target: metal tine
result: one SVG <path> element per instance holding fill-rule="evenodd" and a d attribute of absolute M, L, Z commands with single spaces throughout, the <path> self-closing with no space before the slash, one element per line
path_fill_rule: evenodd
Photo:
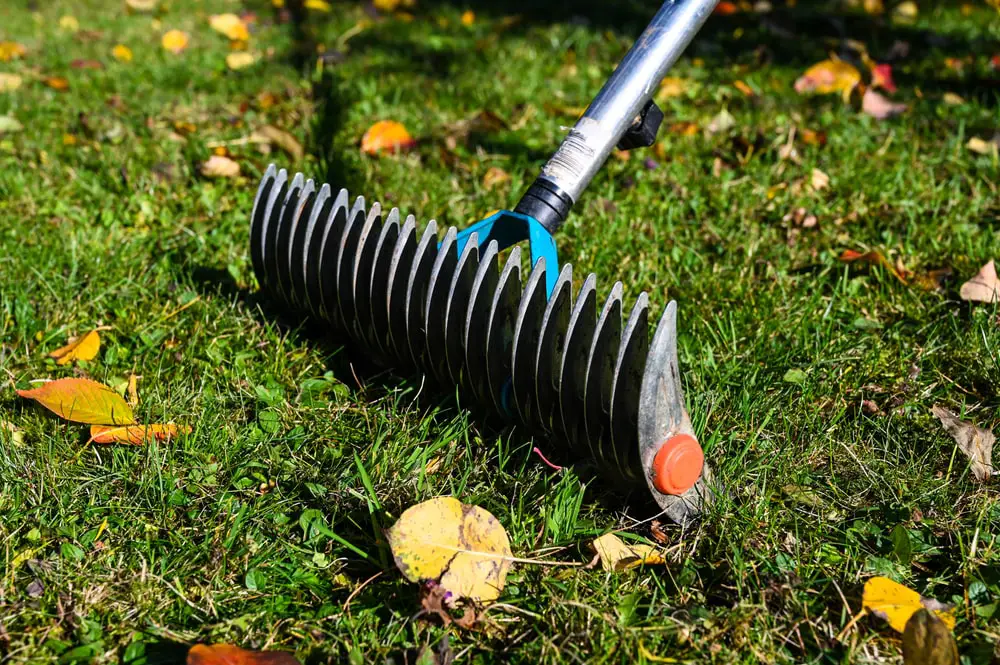
<path fill-rule="evenodd" d="M 307 228 L 302 260 L 302 277 L 309 310 L 315 315 L 322 316 L 322 296 L 320 290 L 320 270 L 323 245 L 327 235 L 338 216 L 342 223 L 346 218 L 347 190 L 341 190 L 335 200 L 331 195 L 332 191 L 328 185 L 324 185 L 317 196 Z"/>
<path fill-rule="evenodd" d="M 360 237 L 351 276 L 351 286 L 353 298 L 356 339 L 372 350 L 373 325 L 371 319 L 370 293 L 371 279 L 375 256 L 383 224 L 380 204 L 376 201 L 371 207 Z"/>
<path fill-rule="evenodd" d="M 261 256 L 261 270 L 257 274 L 262 284 L 270 293 L 274 293 L 274 283 L 270 272 L 269 265 L 273 260 L 273 254 L 272 250 L 274 233 L 277 225 L 274 212 L 276 207 L 280 210 L 280 203 L 284 200 L 288 186 L 286 169 L 281 169 L 276 176 L 264 208 L 261 233 L 258 239 Z"/>
<path fill-rule="evenodd" d="M 389 293 L 388 282 L 392 259 L 400 229 L 398 208 L 392 208 L 387 216 L 379 236 L 373 260 L 368 288 L 369 300 L 369 319 L 371 323 L 371 340 L 372 348 L 387 360 L 391 358 L 389 343 L 389 318 L 388 301 Z M 363 274 L 359 277 L 364 278 Z"/>
<path fill-rule="evenodd" d="M 341 330 L 346 330 L 346 325 L 341 315 L 338 302 L 338 257 L 342 241 L 346 235 L 347 226 L 356 214 L 356 210 L 364 210 L 364 200 L 359 196 L 350 210 L 347 206 L 350 195 L 342 188 L 338 196 L 323 234 L 317 246 L 316 261 L 310 261 L 310 270 L 315 273 L 320 314 L 328 321 L 334 324 Z"/>
<path fill-rule="evenodd" d="M 440 243 L 428 283 L 424 319 L 425 341 L 424 370 L 431 378 L 439 382 L 446 382 L 448 378 L 445 344 L 447 299 L 451 283 L 458 264 L 458 257 L 454 247 L 458 230 L 454 227 L 448 227 L 444 240 Z M 473 246 L 477 244 L 477 238 L 474 233 L 468 244 Z"/>
<path fill-rule="evenodd" d="M 402 226 L 391 257 L 387 285 L 388 346 L 395 361 L 405 367 L 412 363 L 406 336 L 406 299 L 409 273 L 412 269 L 417 246 L 415 220 L 414 215 L 409 215 Z"/>
<path fill-rule="evenodd" d="M 435 221 L 431 220 L 425 229 L 414 255 L 413 264 L 408 276 L 405 301 L 406 319 L 406 331 L 405 338 L 413 365 L 422 368 L 426 345 L 426 325 L 424 317 L 430 279 L 438 255 L 437 226 Z"/>
<path fill-rule="evenodd" d="M 591 347 L 595 333 L 596 319 L 596 276 L 592 273 L 586 277 L 570 316 L 566 341 L 559 374 L 558 385 L 559 407 L 562 430 L 568 445 L 574 450 L 579 450 L 585 435 L 585 386 L 587 367 L 587 354 Z"/>
<path fill-rule="evenodd" d="M 641 482 L 644 474 L 637 462 L 638 450 L 638 436 L 637 432 L 638 410 L 644 366 L 649 346 L 648 331 L 648 296 L 644 291 L 639 296 L 632 310 L 622 338 L 622 344 L 616 364 L 611 407 L 611 438 L 613 450 L 617 460 L 617 469 L 629 481 Z"/>
<path fill-rule="evenodd" d="M 489 332 L 489 318 L 499 279 L 498 264 L 498 243 L 492 239 L 488 244 L 485 252 L 480 258 L 478 271 L 475 275 L 465 310 L 462 341 L 464 371 L 460 385 L 467 386 L 472 390 L 474 398 L 481 404 L 492 405 L 488 383 L 487 362 L 487 340 Z"/>
<path fill-rule="evenodd" d="M 289 299 L 284 288 L 282 273 L 287 273 L 288 241 L 288 232 L 291 227 L 292 219 L 297 211 L 301 193 L 305 181 L 303 173 L 296 173 L 283 199 L 280 203 L 280 207 L 276 205 L 272 212 L 274 216 L 269 227 L 266 240 L 265 267 L 269 275 L 269 282 L 273 285 L 272 292 L 288 305 Z"/>
<path fill-rule="evenodd" d="M 304 209 L 299 223 L 296 228 L 296 236 L 293 240 L 293 252 L 290 262 L 292 267 L 291 278 L 292 290 L 296 295 L 301 306 L 306 310 L 313 312 L 312 301 L 307 279 L 309 249 L 313 242 L 313 236 L 319 218 L 324 208 L 330 204 L 330 187 L 324 183 L 308 203 L 308 209 Z"/>
<path fill-rule="evenodd" d="M 510 416 L 515 409 L 510 396 L 512 388 L 510 381 L 513 351 L 514 326 L 521 292 L 521 248 L 514 245 L 499 277 L 498 285 L 490 307 L 485 353 L 487 374 L 487 385 L 490 397 L 498 414 Z"/>
<path fill-rule="evenodd" d="M 514 330 L 512 360 L 512 389 L 515 407 L 520 421 L 529 426 L 535 419 L 536 408 L 535 363 L 539 337 L 546 305 L 545 275 L 547 270 L 544 258 L 540 258 L 533 267 L 528 278 L 519 306 Z"/>
<path fill-rule="evenodd" d="M 278 255 L 280 280 L 290 305 L 296 308 L 303 308 L 304 294 L 296 285 L 296 273 L 301 274 L 300 267 L 306 225 L 316 198 L 315 182 L 310 178 L 305 183 L 299 194 L 298 201 L 290 218 L 290 222 L 287 226 L 287 233 L 284 227 L 280 230 L 278 241 L 278 247 L 287 247 L 286 251 Z"/>
<path fill-rule="evenodd" d="M 450 385 L 465 387 L 462 381 L 463 368 L 465 357 L 464 336 L 467 310 L 471 302 L 472 288 L 480 263 L 480 254 L 477 234 L 472 234 L 459 259 L 448 290 L 445 312 L 445 337 L 441 340 L 443 344 Z"/>
<path fill-rule="evenodd" d="M 587 367 L 585 379 L 584 409 L 587 441 L 594 460 L 608 468 L 614 463 L 615 457 L 604 441 L 610 442 L 611 410 L 614 373 L 621 344 L 623 287 L 621 282 L 616 282 L 613 286 L 596 325 L 595 335 L 587 357 Z"/>
<path fill-rule="evenodd" d="M 267 222 L 265 211 L 270 200 L 270 196 L 276 182 L 277 174 L 276 166 L 272 163 L 268 166 L 262 179 L 255 197 L 251 218 L 250 242 L 251 250 L 251 260 L 255 274 L 261 279 L 264 275 L 263 256 L 263 239 Z"/>
<path fill-rule="evenodd" d="M 560 273 L 548 302 L 543 317 L 535 364 L 536 401 L 538 422 L 546 431 L 556 435 L 560 434 L 559 410 L 557 389 L 558 376 L 564 348 L 572 301 L 572 265 L 565 264 Z"/>
<path fill-rule="evenodd" d="M 362 231 L 368 217 L 365 210 L 363 197 L 358 197 L 350 213 L 339 243 L 334 275 L 334 281 L 337 306 L 346 332 L 353 333 L 355 329 L 355 318 L 353 296 L 353 265 L 357 252 Z"/>

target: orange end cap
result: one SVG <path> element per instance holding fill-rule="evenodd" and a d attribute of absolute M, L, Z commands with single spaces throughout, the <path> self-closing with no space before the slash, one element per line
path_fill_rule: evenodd
<path fill-rule="evenodd" d="M 692 488 L 702 473 L 704 461 L 704 454 L 697 440 L 688 434 L 677 434 L 663 443 L 653 459 L 652 468 L 652 481 L 657 490 L 664 494 L 680 495 Z"/>

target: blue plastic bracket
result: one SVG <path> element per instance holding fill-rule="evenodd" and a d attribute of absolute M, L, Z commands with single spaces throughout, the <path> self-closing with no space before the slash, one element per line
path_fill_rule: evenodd
<path fill-rule="evenodd" d="M 552 234 L 533 217 L 510 211 L 502 210 L 470 226 L 457 234 L 456 245 L 457 251 L 460 256 L 472 234 L 476 232 L 480 248 L 486 245 L 492 240 L 496 240 L 499 250 L 503 250 L 525 240 L 529 241 L 532 269 L 544 257 L 546 295 L 551 298 L 559 272 L 556 244 Z"/>

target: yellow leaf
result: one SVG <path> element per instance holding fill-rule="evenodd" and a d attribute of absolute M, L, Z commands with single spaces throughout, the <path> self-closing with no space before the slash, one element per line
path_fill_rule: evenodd
<path fill-rule="evenodd" d="M 907 621 L 902 639 L 903 660 L 905 665 L 958 665 L 959 657 L 956 642 L 951 632 L 945 624 L 925 609 L 921 608 Z"/>
<path fill-rule="evenodd" d="M 133 54 L 130 48 L 122 44 L 117 44 L 112 50 L 112 56 L 117 60 L 121 62 L 131 62 L 133 58 Z"/>
<path fill-rule="evenodd" d="M 212 15 L 209 19 L 210 27 L 231 40 L 244 42 L 248 41 L 250 37 L 248 29 L 246 25 L 237 15 L 230 13 Z"/>
<path fill-rule="evenodd" d="M 63 92 L 69 89 L 69 81 L 63 77 L 48 77 L 43 80 L 45 85 L 57 91 Z"/>
<path fill-rule="evenodd" d="M 188 34 L 182 31 L 174 29 L 167 32 L 162 36 L 161 43 L 163 48 L 173 53 L 178 54 L 184 50 L 188 46 L 189 38 Z"/>
<path fill-rule="evenodd" d="M 190 426 L 171 424 L 159 424 L 118 426 L 92 425 L 90 429 L 92 442 L 100 444 L 123 443 L 134 445 L 142 445 L 151 440 L 163 441 L 177 436 L 181 434 L 188 434 L 192 431 Z"/>
<path fill-rule="evenodd" d="M 208 160 L 201 164 L 201 172 L 203 176 L 210 178 L 231 178 L 237 176 L 240 171 L 240 167 L 238 163 L 228 157 L 217 155 L 213 155 Z"/>
<path fill-rule="evenodd" d="M 66 365 L 76 360 L 82 360 L 86 361 L 91 360 L 96 356 L 100 348 L 100 337 L 97 330 L 93 330 L 85 335 L 70 340 L 70 343 L 48 354 L 52 358 L 56 359 L 56 364 L 61 365 Z"/>
<path fill-rule="evenodd" d="M 492 190 L 498 185 L 510 180 L 510 175 L 502 169 L 498 167 L 490 167 L 484 175 L 482 182 L 483 187 L 488 190 Z"/>
<path fill-rule="evenodd" d="M 987 141 L 979 137 L 971 137 L 966 145 L 967 149 L 978 154 L 989 155 L 991 154 L 996 155 L 1000 146 L 997 142 L 991 141 Z"/>
<path fill-rule="evenodd" d="M 379 12 L 388 13 L 395 11 L 401 4 L 400 0 L 374 0 L 373 5 Z"/>
<path fill-rule="evenodd" d="M 26 49 L 22 44 L 9 41 L 0 41 L 0 61 L 6 62 L 23 57 L 26 53 Z"/>
<path fill-rule="evenodd" d="M 22 397 L 35 400 L 64 419 L 89 424 L 114 425 L 125 425 L 134 424 L 134 417 L 131 409 L 122 397 L 109 387 L 88 379 L 78 378 L 66 378 L 44 383 L 34 389 L 16 391 Z"/>
<path fill-rule="evenodd" d="M 77 19 L 70 15 L 65 15 L 60 18 L 59 25 L 61 29 L 71 32 L 75 32 L 79 31 L 79 24 Z"/>
<path fill-rule="evenodd" d="M 447 591 L 457 597 L 481 601 L 495 600 L 503 588 L 512 557 L 508 535 L 493 515 L 479 507 L 464 504 L 451 497 L 437 497 L 407 509 L 386 534 L 397 566 L 406 578 L 414 582 L 436 580 Z"/>
<path fill-rule="evenodd" d="M 21 87 L 22 79 L 19 75 L 4 73 L 0 73 L 0 93 L 7 92 L 11 92 Z"/>
<path fill-rule="evenodd" d="M 126 388 L 127 401 L 131 407 L 136 408 L 139 403 L 139 398 L 137 390 L 137 381 L 143 377 L 131 373 L 128 380 Z"/>
<path fill-rule="evenodd" d="M 603 569 L 607 571 L 622 571 L 646 564 L 662 564 L 666 562 L 661 553 L 657 548 L 647 544 L 627 544 L 611 532 L 593 540 L 592 545 L 600 558 Z"/>
<path fill-rule="evenodd" d="M 467 10 L 462 14 L 461 19 L 461 23 L 466 26 L 471 26 L 475 21 L 475 14 L 472 10 Z"/>
<path fill-rule="evenodd" d="M 0 419 L 0 433 L 6 432 L 9 437 L 9 441 L 18 447 L 23 444 L 23 433 L 13 423 Z"/>
<path fill-rule="evenodd" d="M 686 93 L 689 84 L 687 80 L 681 78 L 669 76 L 664 78 L 661 82 L 656 96 L 658 100 L 664 100 L 670 98 L 678 97 Z"/>
<path fill-rule="evenodd" d="M 942 97 L 942 101 L 947 105 L 951 105 L 955 106 L 964 104 L 966 100 L 959 95 L 955 93 L 949 91 L 944 93 Z"/>
<path fill-rule="evenodd" d="M 331 11 L 331 7 L 329 3 L 324 0 L 305 0 L 304 6 L 308 9 L 327 13 Z"/>
<path fill-rule="evenodd" d="M 908 621 L 914 613 L 923 608 L 932 609 L 933 613 L 950 629 L 954 629 L 955 621 L 953 609 L 945 609 L 936 601 L 923 599 L 918 593 L 885 577 L 873 577 L 866 582 L 863 593 L 863 607 L 878 616 L 887 620 L 892 628 L 899 632 L 903 632 Z"/>
<path fill-rule="evenodd" d="M 906 0 L 893 8 L 893 15 L 896 20 L 903 23 L 909 23 L 915 20 L 919 12 L 917 4 L 912 0 Z"/>
<path fill-rule="evenodd" d="M 794 87 L 799 94 L 810 92 L 820 94 L 841 93 L 846 101 L 849 97 L 851 92 L 861 81 L 861 74 L 853 65 L 841 60 L 826 60 L 812 66 L 795 82 Z"/>
<path fill-rule="evenodd" d="M 390 120 L 378 121 L 366 131 L 361 140 L 361 151 L 367 154 L 373 155 L 383 152 L 398 152 L 415 146 L 415 142 L 402 123 Z"/>
<path fill-rule="evenodd" d="M 231 70 L 239 70 L 244 69 L 252 65 L 256 62 L 256 56 L 248 52 L 242 51 L 228 54 L 225 60 L 227 67 Z"/>
<path fill-rule="evenodd" d="M 154 11 L 157 5 L 157 0 L 125 0 L 126 7 L 131 12 L 142 13 L 146 13 Z"/>

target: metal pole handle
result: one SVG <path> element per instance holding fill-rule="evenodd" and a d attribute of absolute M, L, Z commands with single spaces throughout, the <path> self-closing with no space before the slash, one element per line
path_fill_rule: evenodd
<path fill-rule="evenodd" d="M 565 219 L 570 208 L 603 165 L 613 149 L 651 99 L 661 81 L 710 15 L 718 0 L 667 0 L 661 7 L 557 150 L 514 210 L 535 217 L 551 232 L 555 232 Z"/>

